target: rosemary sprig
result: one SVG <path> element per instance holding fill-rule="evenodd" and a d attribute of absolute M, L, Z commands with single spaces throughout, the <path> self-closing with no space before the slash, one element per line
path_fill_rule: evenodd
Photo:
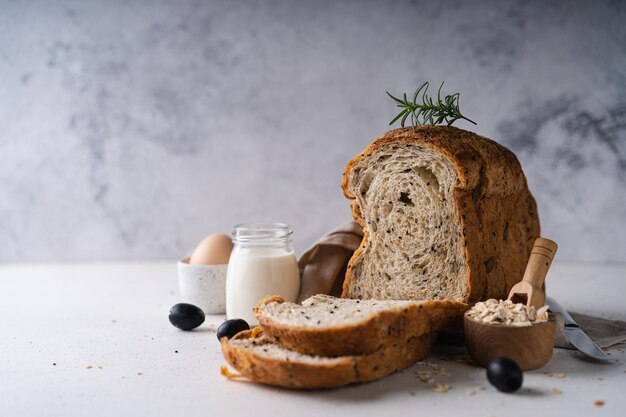
<path fill-rule="evenodd" d="M 442 82 L 439 88 L 436 101 L 426 93 L 429 87 L 429 82 L 424 82 L 416 89 L 412 101 L 409 101 L 405 92 L 402 99 L 395 97 L 388 92 L 389 97 L 395 101 L 397 107 L 402 109 L 400 113 L 388 124 L 391 125 L 399 119 L 403 128 L 408 117 L 410 117 L 414 132 L 417 127 L 427 124 L 434 125 L 440 124 L 444 122 L 449 126 L 459 119 L 463 119 L 476 125 L 476 123 L 461 114 L 459 106 L 459 93 L 447 95 L 441 100 L 441 90 L 444 83 Z M 421 93 L 421 103 L 418 102 Z"/>

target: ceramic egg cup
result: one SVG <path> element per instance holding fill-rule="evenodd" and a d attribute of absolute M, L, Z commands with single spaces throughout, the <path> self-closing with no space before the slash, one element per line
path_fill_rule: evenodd
<path fill-rule="evenodd" d="M 178 261 L 178 280 L 180 292 L 184 302 L 195 305 L 202 309 L 205 314 L 225 314 L 226 308 L 226 286 L 227 264 L 213 265 L 204 265 L 190 264 L 188 257 Z"/>

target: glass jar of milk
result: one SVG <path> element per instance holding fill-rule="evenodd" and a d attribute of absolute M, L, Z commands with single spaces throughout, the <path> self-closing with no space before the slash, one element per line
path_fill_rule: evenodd
<path fill-rule="evenodd" d="M 299 294 L 300 286 L 299 270 L 292 245 L 293 231 L 289 225 L 281 223 L 252 223 L 236 225 L 233 232 L 234 247 L 227 267 L 226 300 L 227 317 L 230 319 L 239 318 L 246 320 L 251 327 L 258 324 L 253 312 L 253 308 L 259 300 L 268 295 L 279 295 L 287 301 L 295 302 Z"/>

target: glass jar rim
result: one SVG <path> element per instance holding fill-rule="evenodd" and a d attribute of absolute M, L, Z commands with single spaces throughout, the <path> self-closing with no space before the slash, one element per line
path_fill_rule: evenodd
<path fill-rule="evenodd" d="M 234 226 L 232 235 L 235 242 L 260 243 L 270 243 L 280 241 L 292 241 L 293 229 L 287 223 L 258 223 L 241 223 Z"/>

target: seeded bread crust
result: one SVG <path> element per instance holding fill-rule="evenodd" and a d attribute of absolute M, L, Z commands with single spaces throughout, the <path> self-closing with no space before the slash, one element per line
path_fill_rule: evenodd
<path fill-rule="evenodd" d="M 412 338 L 394 347 L 386 347 L 366 355 L 343 356 L 335 358 L 317 357 L 299 354 L 294 359 L 294 353 L 273 344 L 263 333 L 261 329 L 257 328 L 249 331 L 240 332 L 230 340 L 225 337 L 221 339 L 221 346 L 226 361 L 241 374 L 254 381 L 265 384 L 294 389 L 329 389 L 356 383 L 362 383 L 376 380 L 408 367 L 427 356 L 436 338 L 435 332 Z M 264 346 L 273 348 L 271 355 L 262 351 Z"/>
<path fill-rule="evenodd" d="M 343 177 L 342 186 L 345 196 L 352 201 L 351 208 L 353 217 L 364 229 L 364 238 L 349 262 L 344 281 L 342 297 L 349 298 L 441 299 L 471 303 L 491 298 L 506 298 L 512 286 L 521 280 L 534 241 L 539 235 L 540 229 L 535 200 L 529 190 L 520 163 L 512 152 L 492 140 L 458 128 L 441 126 L 424 126 L 414 132 L 412 128 L 395 129 L 383 134 L 347 164 Z M 447 197 L 452 200 L 453 214 L 448 221 L 452 223 L 450 230 L 458 230 L 458 246 L 444 248 L 455 255 L 453 262 L 459 262 L 458 276 L 434 276 L 427 268 L 417 272 L 405 267 L 403 280 L 417 281 L 419 272 L 426 283 L 417 298 L 416 291 L 395 285 L 395 276 L 377 280 L 366 275 L 379 266 L 369 265 L 368 241 L 381 238 L 382 229 L 375 233 L 371 224 L 377 219 L 364 218 L 362 213 L 367 211 L 366 201 L 354 187 L 358 172 L 380 163 L 376 159 L 381 152 L 392 153 L 411 148 L 413 152 L 430 152 L 453 168 L 455 180 Z M 441 284 L 450 279 L 455 280 L 455 290 L 440 289 Z M 397 249 L 390 248 L 388 254 L 390 258 Z"/>
<path fill-rule="evenodd" d="M 312 320 L 311 324 L 299 325 L 284 319 L 280 320 L 267 313 L 268 306 L 276 309 L 276 303 L 287 309 L 293 309 L 303 313 L 312 309 L 311 304 L 328 306 L 327 318 L 331 317 L 332 305 L 349 303 L 349 308 L 367 310 L 369 304 L 375 304 L 376 300 L 349 300 L 323 295 L 316 295 L 303 302 L 303 306 L 292 303 L 285 303 L 280 296 L 270 296 L 260 301 L 254 309 L 255 315 L 266 336 L 271 340 L 291 350 L 306 354 L 333 357 L 339 356 L 368 354 L 384 348 L 400 344 L 407 339 L 438 331 L 452 324 L 455 319 L 463 314 L 468 308 L 468 304 L 446 301 L 398 302 L 399 306 L 390 306 L 378 311 L 373 312 L 355 320 L 334 320 L 332 324 L 316 325 L 315 320 L 320 314 L 313 311 L 308 315 Z"/>

